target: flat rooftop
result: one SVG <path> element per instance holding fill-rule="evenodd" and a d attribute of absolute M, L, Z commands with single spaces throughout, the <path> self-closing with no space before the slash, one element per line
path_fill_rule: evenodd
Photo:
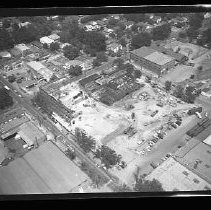
<path fill-rule="evenodd" d="M 208 145 L 202 142 L 201 142 L 195 146 L 188 152 L 182 157 L 179 158 L 179 157 L 176 158 L 179 162 L 185 165 L 187 165 L 188 168 L 210 183 L 211 183 L 211 149 L 210 145 Z"/>
<path fill-rule="evenodd" d="M 132 51 L 131 53 L 136 55 L 140 57 L 145 57 L 151 54 L 152 53 L 156 52 L 157 51 L 151 48 L 147 47 L 143 46 L 145 47 L 142 47 Z"/>
<path fill-rule="evenodd" d="M 158 52 L 154 52 L 144 57 L 146 59 L 150 61 L 159 65 L 165 65 L 165 64 L 170 62 L 175 59 L 173 59 L 173 58 L 162 53 Z"/>
<path fill-rule="evenodd" d="M 165 191 L 189 191 L 204 190 L 208 188 L 211 189 L 211 185 L 207 182 L 191 171 L 189 170 L 171 157 L 170 157 L 155 169 L 154 169 L 152 173 L 147 176 L 146 179 L 150 180 L 155 179 L 159 181 L 162 185 Z"/>
<path fill-rule="evenodd" d="M 86 181 L 89 177 L 82 171 L 69 159 L 52 142 L 48 141 L 40 146 L 40 147 L 29 152 L 22 157 L 13 161 L 6 166 L 0 168 L 0 194 L 24 194 L 57 193 L 69 193 L 70 191 Z"/>

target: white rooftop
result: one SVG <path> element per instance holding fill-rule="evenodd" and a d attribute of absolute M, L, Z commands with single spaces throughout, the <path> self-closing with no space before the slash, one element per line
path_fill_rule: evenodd
<path fill-rule="evenodd" d="M 45 37 L 40 38 L 40 41 L 42 44 L 47 43 L 45 44 L 50 44 L 54 42 L 54 40 L 49 38 L 50 37 L 45 36 Z"/>
<path fill-rule="evenodd" d="M 158 52 L 154 52 L 144 57 L 146 59 L 150 61 L 159 65 L 163 65 L 175 59 L 173 59 L 173 58 L 162 53 Z"/>
<path fill-rule="evenodd" d="M 210 145 L 211 147 L 211 135 L 209 135 L 203 142 L 206 144 Z"/>
<path fill-rule="evenodd" d="M 24 44 L 17 44 L 19 45 L 15 45 L 15 48 L 23 52 L 23 51 L 31 49 Z"/>
<path fill-rule="evenodd" d="M 145 178 L 149 180 L 155 179 L 159 181 L 162 185 L 165 191 L 173 191 L 175 190 L 178 191 L 189 191 L 204 190 L 205 186 L 211 188 L 211 185 L 207 182 L 191 171 L 187 169 L 187 168 L 176 161 L 172 158 L 171 157 L 165 161 L 159 166 L 150 174 Z"/>
<path fill-rule="evenodd" d="M 60 38 L 60 36 L 56 34 L 50 34 L 52 35 L 49 36 L 47 37 L 53 40 L 56 40 Z"/>

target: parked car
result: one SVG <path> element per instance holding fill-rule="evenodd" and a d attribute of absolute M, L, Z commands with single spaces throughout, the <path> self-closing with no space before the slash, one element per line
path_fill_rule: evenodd
<path fill-rule="evenodd" d="M 156 169 L 154 168 L 157 168 L 157 165 L 153 162 L 150 163 L 151 167 L 152 165 L 152 168 Z"/>

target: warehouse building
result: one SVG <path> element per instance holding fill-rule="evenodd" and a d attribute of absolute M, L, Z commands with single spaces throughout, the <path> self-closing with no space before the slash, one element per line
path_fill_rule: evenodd
<path fill-rule="evenodd" d="M 171 157 L 170 157 L 150 173 L 146 178 L 146 179 L 151 180 L 155 179 L 159 181 L 162 185 L 163 189 L 166 191 L 196 191 L 211 190 L 211 185 L 196 174 L 191 171 Z"/>
<path fill-rule="evenodd" d="M 144 47 L 137 49 L 131 52 L 130 53 L 130 61 L 131 61 L 144 69 L 148 71 L 153 72 L 154 75 L 158 77 L 164 72 L 165 72 L 175 66 L 175 59 L 172 57 L 157 51 L 151 48 L 147 47 L 144 46 Z"/>
<path fill-rule="evenodd" d="M 64 193 L 68 193 L 79 186 L 82 185 L 89 180 L 88 176 L 82 171 L 63 153 L 52 142 L 48 141 L 40 146 L 39 148 L 31 151 L 26 154 L 21 158 L 16 159 L 7 165 L 0 168 L 0 194 L 41 194 Z"/>
<path fill-rule="evenodd" d="M 18 136 L 24 141 L 25 141 L 28 146 L 37 145 L 37 146 L 42 144 L 46 139 L 46 137 L 44 133 L 39 129 L 31 122 L 30 121 L 25 123 L 20 126 L 20 130 L 18 132 Z"/>
<path fill-rule="evenodd" d="M 210 183 L 211 185 L 211 161 L 210 163 L 211 157 L 211 149 L 210 145 L 208 145 L 202 142 L 200 142 L 188 150 L 189 149 L 187 149 L 183 151 L 179 153 L 181 154 L 177 154 L 176 159 L 178 162 L 186 166 L 188 169 L 192 171 L 203 179 Z"/>
<path fill-rule="evenodd" d="M 48 81 L 49 81 L 53 74 L 54 73 L 50 70 L 40 62 L 34 61 L 30 61 L 32 62 L 28 62 L 27 65 L 34 71 L 38 73 L 43 76 L 43 78 L 47 80 Z"/>

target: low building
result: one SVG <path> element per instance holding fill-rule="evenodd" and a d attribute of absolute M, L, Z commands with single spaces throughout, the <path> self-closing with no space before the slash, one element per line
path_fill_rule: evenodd
<path fill-rule="evenodd" d="M 107 50 L 109 50 L 115 53 L 116 53 L 120 50 L 122 50 L 122 48 L 123 48 L 121 44 L 115 43 L 111 43 L 111 44 L 107 46 Z"/>
<path fill-rule="evenodd" d="M 19 115 L 17 115 L 12 118 L 8 119 L 8 121 L 2 122 L 0 125 L 0 131 L 1 137 L 3 140 L 11 136 L 12 136 L 18 132 L 19 130 L 20 125 L 21 125 L 29 121 L 29 118 L 23 114 Z"/>
<path fill-rule="evenodd" d="M 40 38 L 40 42 L 43 44 L 48 44 L 46 45 L 50 46 L 50 44 L 54 42 L 54 40 L 49 38 L 50 37 L 45 36 L 45 37 Z"/>
<path fill-rule="evenodd" d="M 28 146 L 37 145 L 41 145 L 46 139 L 46 137 L 44 133 L 39 129 L 31 122 L 26 122 L 20 126 L 20 129 L 18 133 L 19 137 L 23 139 L 26 143 Z"/>
<path fill-rule="evenodd" d="M 38 148 L 31 151 L 26 154 L 21 158 L 18 158 L 11 162 L 6 166 L 0 168 L 0 194 L 15 194 L 45 194 L 66 193 L 70 193 L 71 191 L 89 180 L 88 176 L 75 165 L 64 153 L 60 151 L 58 147 L 49 141 L 42 145 Z"/>
<path fill-rule="evenodd" d="M 85 85 L 91 82 L 96 80 L 101 77 L 99 74 L 93 74 L 85 78 L 80 80 L 79 83 L 80 85 L 84 87 Z"/>
<path fill-rule="evenodd" d="M 208 145 L 211 146 L 211 135 L 209 135 L 203 142 Z"/>
<path fill-rule="evenodd" d="M 31 51 L 29 47 L 28 47 L 24 44 L 17 44 L 19 45 L 15 45 L 14 48 L 14 49 L 18 50 L 21 54 L 22 56 L 26 56 L 27 54 L 31 53 Z"/>
<path fill-rule="evenodd" d="M 210 145 L 200 142 L 193 147 L 189 149 L 185 150 L 178 155 L 175 156 L 176 160 L 180 163 L 184 165 L 190 170 L 199 176 L 203 179 L 210 183 L 211 183 L 211 162 L 210 164 L 211 156 L 211 149 Z"/>
<path fill-rule="evenodd" d="M 34 61 L 30 61 L 32 62 L 28 62 L 27 65 L 34 71 L 38 73 L 43 76 L 43 78 L 47 80 L 48 81 L 49 81 L 53 74 L 54 73 L 50 70 L 40 62 Z"/>
<path fill-rule="evenodd" d="M 2 51 L 1 53 L 0 51 L 0 58 L 11 58 L 11 54 L 10 53 L 6 51 Z"/>
<path fill-rule="evenodd" d="M 151 48 L 147 47 L 143 47 L 130 52 L 130 61 L 131 61 L 143 68 L 154 73 L 158 76 L 159 76 L 164 72 L 174 67 L 175 63 L 175 59 L 169 56 L 159 52 Z"/>
<path fill-rule="evenodd" d="M 50 38 L 51 40 L 58 41 L 59 41 L 60 37 L 60 36 L 54 33 L 55 34 L 51 34 L 51 35 L 47 37 Z"/>
<path fill-rule="evenodd" d="M 146 175 L 146 179 L 151 180 L 155 179 L 159 181 L 162 185 L 162 186 L 165 191 L 196 191 L 211 190 L 211 185 L 196 174 L 191 171 L 171 157 L 170 157 L 156 168 L 147 176 Z"/>

